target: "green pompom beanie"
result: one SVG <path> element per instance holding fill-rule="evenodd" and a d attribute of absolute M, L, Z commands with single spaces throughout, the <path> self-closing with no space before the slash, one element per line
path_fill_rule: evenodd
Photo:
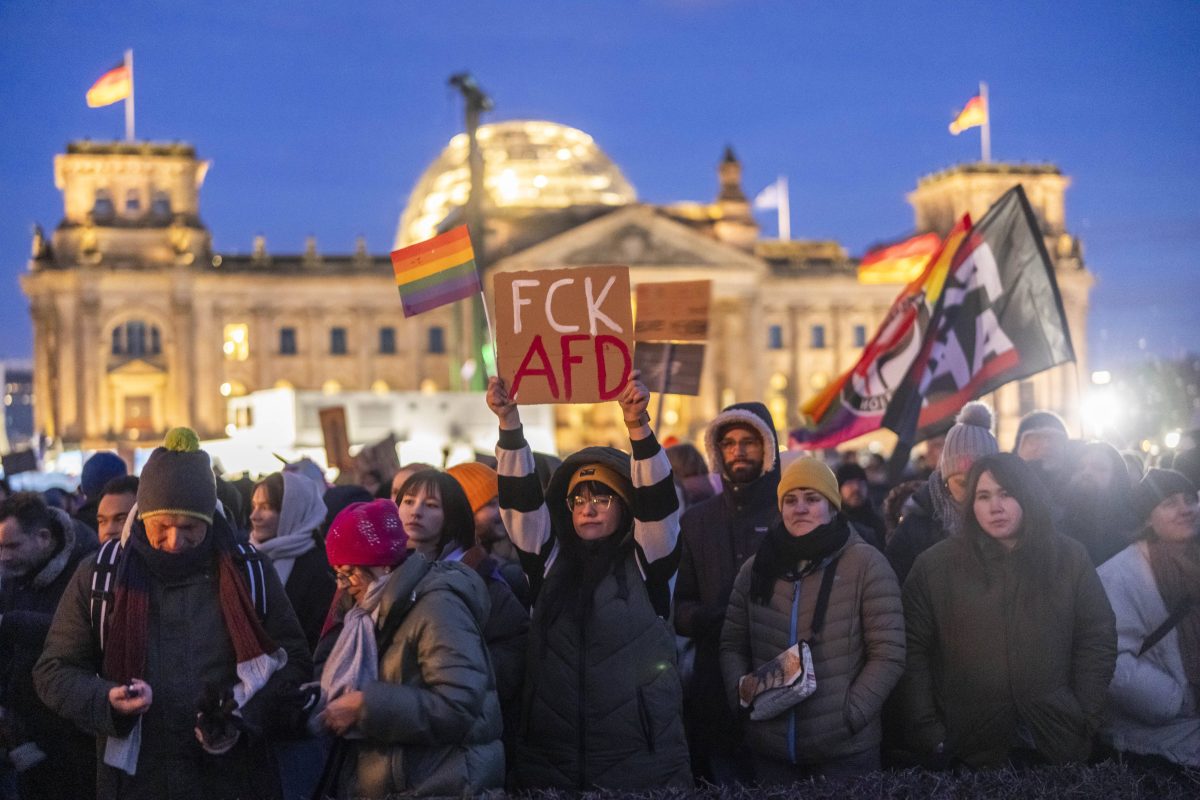
<path fill-rule="evenodd" d="M 217 502 L 215 478 L 208 454 L 200 450 L 198 437 L 191 428 L 177 427 L 168 432 L 162 445 L 154 450 L 142 469 L 137 492 L 138 514 L 140 519 L 167 514 L 184 515 L 200 519 L 211 525 Z"/>

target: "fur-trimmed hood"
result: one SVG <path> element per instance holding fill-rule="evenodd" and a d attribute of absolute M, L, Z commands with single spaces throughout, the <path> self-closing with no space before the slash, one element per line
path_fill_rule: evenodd
<path fill-rule="evenodd" d="M 717 443 L 719 434 L 727 427 L 734 424 L 745 425 L 758 432 L 764 443 L 762 475 L 766 475 L 779 470 L 778 455 L 779 450 L 774 421 L 767 407 L 759 402 L 748 402 L 731 405 L 722 410 L 710 423 L 705 431 L 704 442 L 711 470 L 721 475 L 724 480 L 729 481 L 724 471 L 721 451 Z"/>
<path fill-rule="evenodd" d="M 68 566 L 74 563 L 73 556 L 77 555 L 75 551 L 80 543 L 76 534 L 75 521 L 60 509 L 52 508 L 50 510 L 63 530 L 63 544 L 59 549 L 33 576 L 29 585 L 36 590 L 42 589 L 54 582 Z"/>

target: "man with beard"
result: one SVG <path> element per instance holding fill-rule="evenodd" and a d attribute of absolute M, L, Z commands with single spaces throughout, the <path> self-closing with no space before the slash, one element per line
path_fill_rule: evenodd
<path fill-rule="evenodd" d="M 736 719 L 725 703 L 719 661 L 720 633 L 734 580 L 743 563 L 756 552 L 768 528 L 780 521 L 776 492 L 779 480 L 778 447 L 774 422 L 765 405 L 754 402 L 727 406 L 706 428 L 705 443 L 710 463 L 719 470 L 724 491 L 686 510 L 681 520 L 682 555 L 674 596 L 674 620 L 677 633 L 692 639 L 695 647 L 694 670 L 684 692 L 684 720 L 689 740 L 693 772 L 699 778 L 722 784 L 747 779 L 745 756 L 741 755 Z"/>
<path fill-rule="evenodd" d="M 1135 537 L 1137 523 L 1132 511 L 1132 490 L 1123 458 L 1115 448 L 1105 442 L 1091 442 L 1082 446 L 1076 467 L 1066 484 L 1060 532 L 1081 542 L 1085 546 L 1094 565 L 1099 566 L 1131 543 Z"/>

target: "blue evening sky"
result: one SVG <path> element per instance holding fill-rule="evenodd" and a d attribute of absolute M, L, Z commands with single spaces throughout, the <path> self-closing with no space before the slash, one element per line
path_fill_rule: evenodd
<path fill-rule="evenodd" d="M 69 140 L 123 136 L 123 106 L 87 109 L 85 90 L 130 47 L 135 51 L 138 137 L 191 142 L 212 164 L 200 207 L 220 252 L 248 251 L 259 232 L 274 252 L 299 252 L 310 233 L 324 252 L 348 252 L 361 233 L 374 253 L 388 250 L 407 196 L 423 170 L 461 125 L 461 102 L 445 83 L 451 73 L 470 69 L 497 103 L 487 120 L 542 118 L 588 131 L 621 168 L 644 201 L 711 200 L 716 192 L 715 166 L 726 143 L 732 144 L 745 166 L 745 188 L 751 195 L 782 173 L 790 178 L 794 237 L 838 239 L 856 256 L 872 243 L 905 235 L 914 224 L 904 196 L 922 175 L 979 156 L 978 130 L 952 138 L 945 126 L 983 79 L 990 84 L 994 159 L 1056 163 L 1073 179 L 1067 197 L 1067 226 L 1084 240 L 1087 264 L 1097 277 L 1089 333 L 1092 369 L 1151 355 L 1173 357 L 1197 348 L 1200 222 L 1200 5 L 1194 2 L 819 2 L 727 0 L 601 0 L 286 2 L 128 0 L 119 3 L 0 0 L 0 318 L 6 319 L 0 357 L 28 357 L 32 348 L 28 311 L 16 279 L 25 266 L 34 221 L 50 231 L 62 217 L 51 162 Z M 770 212 L 760 218 L 767 235 L 776 231 Z"/>

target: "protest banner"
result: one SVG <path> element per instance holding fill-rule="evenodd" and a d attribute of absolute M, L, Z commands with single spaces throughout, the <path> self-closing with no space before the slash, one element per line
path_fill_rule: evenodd
<path fill-rule="evenodd" d="M 323 438 L 327 464 L 344 471 L 351 462 L 349 454 L 349 441 L 345 407 L 341 406 L 320 408 L 318 412 Z"/>
<path fill-rule="evenodd" d="M 497 315 L 497 372 L 507 382 L 511 395 L 522 404 L 599 402 L 616 398 L 627 383 L 632 366 L 632 339 L 633 327 L 627 266 L 591 266 L 565 269 L 502 273 L 495 276 L 494 295 Z"/>
<path fill-rule="evenodd" d="M 711 280 L 680 282 L 644 283 L 636 286 L 637 316 L 634 337 L 636 341 L 706 341 L 708 332 Z"/>
<path fill-rule="evenodd" d="M 639 341 L 636 346 L 634 365 L 641 373 L 641 379 L 645 385 L 662 394 L 671 394 L 699 396 L 705 348 L 705 344 L 662 342 L 645 342 Z"/>

